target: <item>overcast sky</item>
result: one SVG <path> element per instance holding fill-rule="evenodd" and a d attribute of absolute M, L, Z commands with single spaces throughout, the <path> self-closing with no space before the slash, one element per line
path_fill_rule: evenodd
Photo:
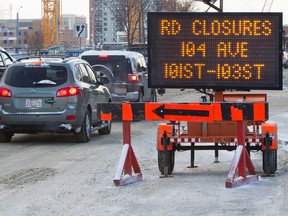
<path fill-rule="evenodd" d="M 0 0 L 0 10 L 1 18 L 7 18 L 16 19 L 16 14 L 21 6 L 23 7 L 19 13 L 19 18 L 41 18 L 41 4 L 42 0 Z M 224 12 L 243 12 L 247 11 L 252 12 L 261 12 L 264 4 L 266 0 L 223 0 L 224 8 Z M 85 15 L 88 20 L 89 14 L 89 0 L 62 0 L 62 10 L 63 14 L 68 14 Z M 270 12 L 283 12 L 283 24 L 288 24 L 288 0 L 267 0 L 267 2 L 273 2 Z M 200 2 L 197 3 L 199 11 L 205 11 L 208 6 Z M 216 0 L 218 1 L 214 4 L 218 6 L 220 0 Z M 10 14 L 10 4 L 13 7 Z M 212 8 L 210 11 L 214 11 Z M 5 17 L 2 15 L 5 14 Z"/>

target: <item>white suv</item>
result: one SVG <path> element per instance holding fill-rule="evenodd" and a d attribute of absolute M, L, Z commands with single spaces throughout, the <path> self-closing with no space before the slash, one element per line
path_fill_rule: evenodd
<path fill-rule="evenodd" d="M 148 87 L 148 74 L 146 62 L 144 57 L 141 53 L 129 51 L 107 50 L 98 51 L 94 50 L 82 52 L 79 57 L 85 60 L 90 63 L 95 72 L 98 72 L 108 77 L 111 81 L 108 87 L 111 93 L 112 97 L 112 101 L 129 101 L 134 102 L 157 101 L 156 90 Z"/>

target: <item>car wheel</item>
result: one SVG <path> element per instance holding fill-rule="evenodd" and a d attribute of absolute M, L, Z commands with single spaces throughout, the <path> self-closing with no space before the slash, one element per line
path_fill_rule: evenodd
<path fill-rule="evenodd" d="M 110 134 L 112 125 L 112 122 L 110 121 L 106 121 L 103 123 L 108 124 L 107 126 L 98 130 L 99 135 L 106 135 Z"/>
<path fill-rule="evenodd" d="M 0 134 L 0 142 L 10 142 L 12 138 L 12 137 L 14 134 L 10 132 L 5 131 L 1 131 Z"/>
<path fill-rule="evenodd" d="M 85 117 L 82 123 L 80 132 L 79 133 L 75 133 L 76 139 L 79 142 L 84 143 L 89 142 L 89 141 L 91 137 L 91 115 L 89 111 L 87 109 L 85 116 Z"/>
<path fill-rule="evenodd" d="M 143 102 L 144 101 L 144 97 L 142 92 L 140 90 L 137 102 Z"/>
<path fill-rule="evenodd" d="M 152 89 L 150 98 L 150 102 L 157 102 L 157 94 L 155 89 Z"/>

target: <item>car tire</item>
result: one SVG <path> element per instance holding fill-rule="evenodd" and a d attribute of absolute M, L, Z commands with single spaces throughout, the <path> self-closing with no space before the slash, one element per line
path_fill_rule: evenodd
<path fill-rule="evenodd" d="M 75 133 L 75 135 L 77 142 L 84 143 L 89 142 L 89 141 L 91 137 L 91 115 L 89 111 L 90 110 L 87 110 L 85 116 L 85 117 L 82 123 L 80 132 L 79 133 Z"/>
<path fill-rule="evenodd" d="M 144 102 L 144 97 L 142 92 L 140 91 L 139 90 L 139 94 L 137 102 L 142 102 L 140 103 Z"/>
<path fill-rule="evenodd" d="M 157 93 L 155 89 L 152 89 L 151 91 L 150 102 L 157 102 Z"/>
<path fill-rule="evenodd" d="M 0 132 L 0 142 L 10 142 L 12 138 L 12 137 L 14 134 L 10 132 L 5 131 L 1 131 L 3 132 Z"/>
<path fill-rule="evenodd" d="M 105 127 L 98 130 L 99 135 L 107 135 L 111 133 L 112 122 L 110 121 L 106 121 L 104 122 L 109 124 Z"/>

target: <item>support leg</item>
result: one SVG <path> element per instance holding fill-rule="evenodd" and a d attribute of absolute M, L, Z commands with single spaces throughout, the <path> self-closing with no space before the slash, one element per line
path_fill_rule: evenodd
<path fill-rule="evenodd" d="M 255 181 L 259 180 L 259 178 L 256 174 L 254 166 L 251 160 L 245 147 L 244 131 L 244 126 L 243 121 L 238 121 L 237 124 L 237 135 L 238 145 L 236 149 L 235 153 L 229 172 L 226 182 L 226 187 L 229 188 L 240 186 L 244 184 L 248 184 Z M 247 176 L 246 174 L 246 167 L 251 175 Z M 235 178 L 237 170 L 238 170 L 238 178 Z"/>
<path fill-rule="evenodd" d="M 132 183 L 136 181 L 138 181 L 142 180 L 142 174 L 136 157 L 133 150 L 131 143 L 131 138 L 130 121 L 123 121 L 123 147 L 120 160 L 118 166 L 115 177 L 114 182 L 115 186 L 120 186 Z"/>
<path fill-rule="evenodd" d="M 212 163 L 218 163 L 221 161 L 218 160 L 219 156 L 219 150 L 216 149 L 215 152 L 215 161 Z M 217 148 L 218 144 L 219 143 L 215 143 L 215 147 Z"/>
<path fill-rule="evenodd" d="M 190 164 L 191 165 L 186 168 L 196 168 L 199 166 L 195 166 L 195 150 L 193 148 L 195 145 L 195 143 L 191 143 L 191 149 L 192 147 L 191 151 Z"/>

